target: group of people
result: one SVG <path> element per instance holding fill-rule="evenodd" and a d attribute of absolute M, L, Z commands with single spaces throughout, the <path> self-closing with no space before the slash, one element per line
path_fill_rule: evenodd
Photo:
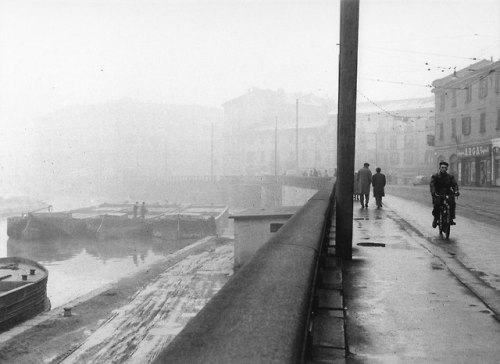
<path fill-rule="evenodd" d="M 374 175 L 369 168 L 369 163 L 364 163 L 364 166 L 359 171 L 355 173 L 354 186 L 354 191 L 355 199 L 359 200 L 362 209 L 364 208 L 368 208 L 368 204 L 371 186 L 373 186 L 373 194 L 375 198 L 377 209 L 382 208 L 382 198 L 385 194 L 386 176 L 381 172 L 381 168 L 377 167 Z"/>
<path fill-rule="evenodd" d="M 141 219 L 144 219 L 147 212 L 146 205 L 144 201 L 143 201 L 141 206 L 140 207 L 140 215 Z M 134 219 L 138 217 L 137 216 L 139 211 L 139 204 L 137 201 L 133 207 L 133 215 Z"/>
<path fill-rule="evenodd" d="M 310 172 L 305 171 L 301 174 L 306 177 L 308 176 L 311 177 L 329 177 L 328 171 L 325 169 L 323 174 L 315 168 L 314 168 L 309 171 Z"/>
<path fill-rule="evenodd" d="M 430 183 L 430 191 L 432 198 L 433 208 L 432 212 L 433 218 L 432 227 L 436 228 L 438 222 L 441 200 L 443 195 L 449 195 L 450 215 L 451 220 L 449 224 L 454 225 L 455 213 L 456 207 L 455 196 L 459 197 L 459 190 L 458 185 L 453 175 L 448 173 L 449 164 L 442 160 L 439 164 L 439 172 L 432 175 Z M 374 176 L 369 168 L 369 163 L 364 163 L 364 167 L 355 173 L 354 186 L 354 198 L 360 202 L 362 208 L 368 208 L 368 203 L 371 186 L 373 186 L 373 194 L 375 198 L 377 208 L 380 209 L 382 206 L 382 199 L 385 195 L 386 176 L 381 173 L 381 168 L 377 167 Z"/>

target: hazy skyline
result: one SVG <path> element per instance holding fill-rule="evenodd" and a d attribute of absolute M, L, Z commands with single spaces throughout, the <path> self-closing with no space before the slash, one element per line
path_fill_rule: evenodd
<path fill-rule="evenodd" d="M 168 0 L 0 0 L 0 124 L 3 138 L 0 144 L 0 170 L 5 184 L 14 188 L 22 182 L 31 185 L 24 177 L 40 147 L 52 143 L 50 139 L 40 140 L 44 117 L 65 108 L 127 100 L 145 103 L 199 105 L 221 108 L 223 103 L 246 93 L 251 88 L 282 90 L 288 93 L 311 93 L 337 101 L 340 1 L 316 0 L 307 1 L 239 0 L 194 1 Z M 360 0 L 358 102 L 426 97 L 432 96 L 430 85 L 433 81 L 485 58 L 497 61 L 500 57 L 500 2 L 496 0 L 461 1 L 443 0 L 436 1 L 424 0 L 391 1 Z M 76 124 L 77 120 L 67 120 L 68 125 Z"/>
<path fill-rule="evenodd" d="M 0 5 L 0 116 L 5 119 L 26 120 L 71 105 L 103 102 L 126 98 L 171 104 L 197 104 L 220 107 L 223 102 L 242 94 L 252 87 L 310 93 L 337 99 L 339 21 L 340 1 L 130 1 L 1 0 Z M 495 0 L 463 1 L 366 1 L 360 0 L 360 15 L 358 99 L 384 100 L 431 96 L 429 85 L 435 79 L 475 62 L 473 58 L 498 60 L 500 56 L 500 3 Z"/>

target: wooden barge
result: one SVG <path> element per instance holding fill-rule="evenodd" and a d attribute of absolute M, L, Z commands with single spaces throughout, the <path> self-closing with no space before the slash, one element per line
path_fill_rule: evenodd
<path fill-rule="evenodd" d="M 50 302 L 47 296 L 47 288 L 48 272 L 46 268 L 34 261 L 25 258 L 17 257 L 10 257 L 6 258 L 0 258 L 0 331 L 7 329 L 20 322 L 30 318 L 46 310 L 50 309 Z"/>
<path fill-rule="evenodd" d="M 11 238 L 22 240 L 39 240 L 59 238 L 84 237 L 94 237 L 100 239 L 124 238 L 138 236 L 155 236 L 163 239 L 182 238 L 198 238 L 203 236 L 220 234 L 226 225 L 228 216 L 228 207 L 224 205 L 161 205 L 157 204 L 148 206 L 146 214 L 142 217 L 136 210 L 134 214 L 134 204 L 106 204 L 63 212 L 39 212 L 29 213 L 7 219 L 7 235 Z"/>

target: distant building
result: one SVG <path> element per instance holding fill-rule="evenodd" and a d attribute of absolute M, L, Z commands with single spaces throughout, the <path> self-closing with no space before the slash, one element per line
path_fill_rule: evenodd
<path fill-rule="evenodd" d="M 333 106 L 333 102 L 313 95 L 289 94 L 281 90 L 277 91 L 257 89 L 252 89 L 246 94 L 224 103 L 224 175 L 266 175 L 283 174 L 293 170 L 295 174 L 315 168 L 323 172 L 327 168 L 332 175 L 336 162 L 336 124 L 329 122 L 328 114 Z"/>
<path fill-rule="evenodd" d="M 432 83 L 435 96 L 436 122 L 436 136 L 435 141 L 436 163 L 440 160 L 450 161 L 450 171 L 455 174 L 458 179 L 459 184 L 469 186 L 500 186 L 500 61 L 495 62 L 482 60 Z"/>
<path fill-rule="evenodd" d="M 434 101 L 433 97 L 415 99 L 393 100 L 370 102 L 362 102 L 357 104 L 356 115 L 356 135 L 355 170 L 361 168 L 365 162 L 369 163 L 372 170 L 379 166 L 391 183 L 408 184 L 416 175 L 429 175 L 436 170 L 434 163 L 434 148 L 432 142 L 434 135 Z M 336 120 L 336 114 L 331 117 Z"/>

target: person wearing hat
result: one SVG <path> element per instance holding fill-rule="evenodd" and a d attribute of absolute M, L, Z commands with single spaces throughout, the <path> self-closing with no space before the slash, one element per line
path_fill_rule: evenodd
<path fill-rule="evenodd" d="M 358 189 L 359 193 L 361 208 L 363 209 L 364 207 L 368 208 L 368 203 L 370 191 L 372 180 L 372 173 L 369 167 L 369 163 L 364 163 L 364 167 L 359 170 L 357 174 Z M 365 201 L 366 198 L 366 203 Z"/>
<path fill-rule="evenodd" d="M 432 227 L 436 228 L 439 216 L 440 199 L 437 195 L 451 194 L 449 200 L 451 220 L 450 224 L 454 225 L 456 203 L 455 202 L 455 196 L 459 197 L 459 190 L 458 185 L 453 175 L 452 175 L 447 172 L 449 164 L 443 160 L 439 164 L 439 172 L 433 175 L 432 175 L 430 183 L 430 191 L 432 196 L 433 208 L 432 212 L 433 218 Z"/>

